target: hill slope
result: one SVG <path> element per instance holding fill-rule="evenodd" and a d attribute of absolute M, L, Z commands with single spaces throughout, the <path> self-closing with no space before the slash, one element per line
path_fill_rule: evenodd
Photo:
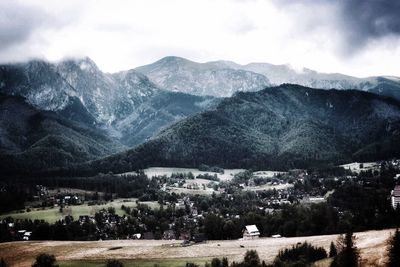
<path fill-rule="evenodd" d="M 333 164 L 353 160 L 371 160 L 400 155 L 400 102 L 373 94 L 358 91 L 318 90 L 295 85 L 286 84 L 278 87 L 267 88 L 259 92 L 239 93 L 233 97 L 224 100 L 213 110 L 201 113 L 179 122 L 161 132 L 158 136 L 135 149 L 94 162 L 89 166 L 117 172 L 152 166 L 197 166 L 202 163 L 226 167 L 261 168 L 275 168 L 282 169 L 308 166 L 323 163 Z"/>
<path fill-rule="evenodd" d="M 221 100 L 210 97 L 205 97 L 173 92 L 164 91 L 159 93 L 141 105 L 129 115 L 123 119 L 115 123 L 114 128 L 118 130 L 121 134 L 120 141 L 129 146 L 134 146 L 142 143 L 157 134 L 163 129 L 187 117 L 213 107 Z"/>
<path fill-rule="evenodd" d="M 106 136 L 104 132 L 87 127 L 80 123 L 67 120 L 53 112 L 41 111 L 26 103 L 24 99 L 20 97 L 0 95 L 0 168 L 3 173 L 10 171 L 15 172 L 21 171 L 26 172 L 43 169 L 51 167 L 61 167 L 106 156 L 121 150 L 123 146 Z"/>

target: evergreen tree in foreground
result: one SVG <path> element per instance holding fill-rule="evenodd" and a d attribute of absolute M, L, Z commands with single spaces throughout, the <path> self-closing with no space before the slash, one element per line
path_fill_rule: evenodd
<path fill-rule="evenodd" d="M 397 228 L 393 236 L 390 237 L 388 241 L 388 262 L 387 266 L 390 267 L 400 266 L 400 232 Z"/>
<path fill-rule="evenodd" d="M 337 254 L 337 250 L 335 245 L 332 241 L 330 245 L 329 257 L 335 257 Z"/>
<path fill-rule="evenodd" d="M 347 232 L 344 238 L 341 234 L 338 240 L 338 244 L 337 246 L 339 250 L 339 252 L 335 258 L 331 265 L 331 267 L 358 267 L 359 265 L 359 252 L 356 246 L 355 245 L 355 236 L 353 236 L 352 232 Z"/>

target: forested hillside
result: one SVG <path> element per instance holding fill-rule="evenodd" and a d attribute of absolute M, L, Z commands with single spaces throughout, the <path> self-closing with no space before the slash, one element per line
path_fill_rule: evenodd
<path fill-rule="evenodd" d="M 284 169 L 311 166 L 321 164 L 335 164 L 356 160 L 364 161 L 399 156 L 400 126 L 400 103 L 393 99 L 355 90 L 342 91 L 336 90 L 318 90 L 296 85 L 287 84 L 277 87 L 267 88 L 259 92 L 245 93 L 237 93 L 234 97 L 223 100 L 215 110 L 204 112 L 179 122 L 161 132 L 158 136 L 135 149 L 91 163 L 85 167 L 117 172 L 152 166 L 197 166 L 202 163 L 227 167 Z"/>

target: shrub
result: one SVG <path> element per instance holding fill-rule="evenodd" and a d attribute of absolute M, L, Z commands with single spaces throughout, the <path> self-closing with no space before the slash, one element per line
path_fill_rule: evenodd
<path fill-rule="evenodd" d="M 110 259 L 112 260 L 108 260 L 106 264 L 106 267 L 123 267 L 123 263 L 121 261 L 114 259 Z"/>
<path fill-rule="evenodd" d="M 310 244 L 306 242 L 305 243 L 299 244 L 288 249 L 281 250 L 274 260 L 274 266 L 289 266 L 306 265 L 313 262 L 326 258 L 327 254 L 324 248 L 320 247 L 315 247 Z"/>
<path fill-rule="evenodd" d="M 6 267 L 7 265 L 4 259 L 2 257 L 0 260 L 0 267 Z"/>
<path fill-rule="evenodd" d="M 56 259 L 54 255 L 47 254 L 45 253 L 41 253 L 43 254 L 39 254 L 36 258 L 36 259 L 35 263 L 31 266 L 34 267 L 57 267 L 59 266 L 54 263 L 56 263 Z"/>

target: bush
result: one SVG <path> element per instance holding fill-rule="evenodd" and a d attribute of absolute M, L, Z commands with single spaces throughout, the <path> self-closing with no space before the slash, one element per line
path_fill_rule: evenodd
<path fill-rule="evenodd" d="M 106 264 L 106 267 L 123 267 L 123 263 L 121 261 L 114 259 L 110 260 L 108 260 Z"/>
<path fill-rule="evenodd" d="M 36 262 L 31 266 L 34 267 L 57 267 L 59 266 L 54 263 L 56 263 L 56 259 L 54 255 L 50 255 L 45 253 L 41 253 L 43 254 L 39 254 L 36 258 Z"/>
<path fill-rule="evenodd" d="M 249 250 L 251 251 L 247 251 L 244 257 L 244 260 L 242 266 L 245 267 L 254 267 L 261 266 L 260 258 L 259 257 L 257 251 L 253 250 Z"/>
<path fill-rule="evenodd" d="M 289 266 L 306 265 L 313 262 L 326 258 L 327 254 L 324 248 L 320 247 L 315 247 L 305 241 L 305 243 L 294 246 L 290 249 L 281 250 L 274 260 L 274 266 Z"/>

